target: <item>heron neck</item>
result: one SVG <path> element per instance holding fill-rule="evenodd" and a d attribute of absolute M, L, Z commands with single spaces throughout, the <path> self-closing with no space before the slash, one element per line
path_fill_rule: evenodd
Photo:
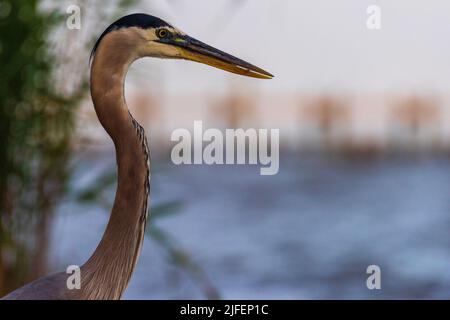
<path fill-rule="evenodd" d="M 125 50 L 120 51 L 115 48 L 108 48 L 107 40 L 100 46 L 92 64 L 91 75 L 91 91 L 95 110 L 100 122 L 112 139 L 115 146 L 118 171 L 118 181 L 116 195 L 114 203 L 106 230 L 97 248 L 93 254 L 82 268 L 82 283 L 81 294 L 83 299 L 119 299 L 126 288 L 136 264 L 142 244 L 146 220 L 148 195 L 149 191 L 149 155 L 144 130 L 130 115 L 124 96 L 124 83 L 128 67 L 136 59 Z"/>

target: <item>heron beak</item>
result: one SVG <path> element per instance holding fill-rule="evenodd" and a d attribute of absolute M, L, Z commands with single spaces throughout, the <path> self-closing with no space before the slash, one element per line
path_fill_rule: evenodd
<path fill-rule="evenodd" d="M 182 36 L 171 39 L 171 44 L 180 48 L 181 52 L 182 58 L 185 59 L 201 63 L 227 71 L 233 73 L 244 76 L 262 79 L 272 79 L 274 76 L 268 72 L 245 61 L 219 50 L 204 43 L 188 36 Z"/>

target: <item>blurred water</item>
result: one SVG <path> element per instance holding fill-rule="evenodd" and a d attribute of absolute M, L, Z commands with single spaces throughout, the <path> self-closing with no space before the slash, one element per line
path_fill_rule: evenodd
<path fill-rule="evenodd" d="M 441 158 L 387 159 L 363 161 L 292 156 L 284 155 L 282 159 L 279 175 L 271 177 L 258 176 L 259 168 L 251 166 L 167 166 L 162 170 L 157 170 L 152 179 L 152 205 L 173 199 L 181 199 L 184 205 L 180 213 L 161 220 L 156 223 L 179 241 L 182 245 L 204 269 L 224 299 L 275 299 L 446 298 L 450 298 L 450 213 L 450 200 L 448 196 L 450 180 L 450 160 Z M 56 270 L 71 264 L 81 264 L 95 248 L 104 229 L 108 216 L 104 209 L 64 201 L 54 225 L 52 256 Z M 137 269 L 125 295 L 126 299 L 196 299 L 204 297 L 200 289 L 185 273 L 167 262 L 161 248 L 147 237 Z M 82 158 L 73 184 L 82 188 L 100 169 L 109 168 L 114 169 L 114 158 L 110 155 Z M 369 291 L 366 287 L 366 268 L 374 263 L 382 268 L 382 290 Z"/>

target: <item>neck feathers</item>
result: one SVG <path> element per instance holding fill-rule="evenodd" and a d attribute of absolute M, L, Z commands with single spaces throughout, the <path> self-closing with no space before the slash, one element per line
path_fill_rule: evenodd
<path fill-rule="evenodd" d="M 127 107 L 124 96 L 124 84 L 126 73 L 130 64 L 136 59 L 130 51 L 130 39 L 122 38 L 119 32 L 114 32 L 103 39 L 95 55 L 91 72 L 91 91 L 96 112 L 101 123 L 112 139 L 115 145 L 118 170 L 118 182 L 116 196 L 109 221 L 102 239 L 94 253 L 82 268 L 82 278 L 81 299 L 120 299 L 130 279 L 140 253 L 146 224 L 150 174 L 149 153 L 144 130 L 130 114 Z"/>

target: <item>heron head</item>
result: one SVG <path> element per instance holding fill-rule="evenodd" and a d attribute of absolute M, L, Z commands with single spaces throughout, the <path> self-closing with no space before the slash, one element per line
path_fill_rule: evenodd
<path fill-rule="evenodd" d="M 110 34 L 121 34 L 123 40 L 122 47 L 128 46 L 128 49 L 134 50 L 135 58 L 150 57 L 191 60 L 218 68 L 226 71 L 245 76 L 263 79 L 272 79 L 273 75 L 264 70 L 249 63 L 210 46 L 189 36 L 180 30 L 160 19 L 146 14 L 133 14 L 124 17 L 118 20 L 108 27 L 97 42 L 91 55 L 93 55 L 103 39 Z"/>

